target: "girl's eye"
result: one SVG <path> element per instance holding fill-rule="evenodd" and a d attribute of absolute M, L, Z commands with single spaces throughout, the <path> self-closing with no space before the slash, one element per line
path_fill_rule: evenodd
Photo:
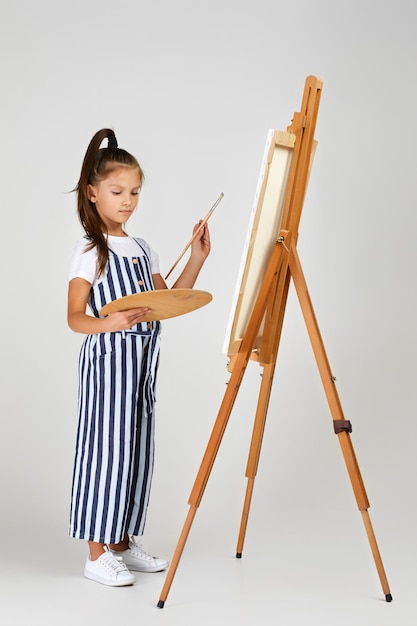
<path fill-rule="evenodd" d="M 120 195 L 120 192 L 116 191 L 111 192 L 114 194 L 112 195 Z"/>

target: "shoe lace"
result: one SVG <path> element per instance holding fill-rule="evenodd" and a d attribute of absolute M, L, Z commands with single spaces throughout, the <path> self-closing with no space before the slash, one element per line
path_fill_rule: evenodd
<path fill-rule="evenodd" d="M 140 543 L 136 540 L 131 539 L 131 544 L 130 548 L 131 550 L 135 555 L 135 556 L 144 560 L 153 561 L 155 557 L 153 557 L 145 551 Z"/>
<path fill-rule="evenodd" d="M 111 569 L 116 573 L 122 572 L 123 571 L 127 571 L 127 567 L 123 561 L 121 557 L 115 557 L 110 551 L 106 551 L 102 557 L 102 561 L 107 567 Z"/>

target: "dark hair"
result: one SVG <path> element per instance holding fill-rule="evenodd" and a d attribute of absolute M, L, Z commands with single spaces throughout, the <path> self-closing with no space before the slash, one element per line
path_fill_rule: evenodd
<path fill-rule="evenodd" d="M 142 183 L 144 179 L 144 173 L 136 158 L 125 150 L 118 147 L 116 136 L 112 129 L 102 129 L 94 135 L 89 144 L 84 158 L 78 183 L 74 190 L 77 194 L 77 207 L 79 219 L 89 240 L 88 250 L 96 246 L 98 255 L 97 266 L 98 275 L 103 273 L 107 264 L 109 253 L 107 240 L 104 234 L 108 232 L 106 226 L 98 214 L 95 204 L 88 198 L 88 185 L 95 185 L 106 178 L 110 173 L 121 167 L 138 169 Z M 104 139 L 108 139 L 108 145 L 105 149 L 100 147 Z"/>

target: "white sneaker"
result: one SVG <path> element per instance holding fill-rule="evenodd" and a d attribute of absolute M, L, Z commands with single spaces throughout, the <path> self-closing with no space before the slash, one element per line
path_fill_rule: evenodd
<path fill-rule="evenodd" d="M 128 549 L 120 552 L 112 551 L 112 555 L 122 557 L 124 562 L 130 570 L 140 572 L 150 573 L 162 571 L 168 568 L 169 564 L 166 560 L 155 557 L 153 557 L 143 550 L 142 546 L 130 539 Z"/>
<path fill-rule="evenodd" d="M 92 561 L 88 556 L 84 571 L 84 576 L 89 579 L 109 586 L 125 586 L 134 584 L 135 580 L 135 576 L 128 569 L 125 564 L 120 558 L 116 558 L 108 548 L 98 559 Z"/>

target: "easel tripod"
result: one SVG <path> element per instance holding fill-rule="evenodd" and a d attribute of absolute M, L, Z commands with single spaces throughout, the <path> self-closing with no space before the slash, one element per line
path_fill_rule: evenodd
<path fill-rule="evenodd" d="M 369 504 L 350 436 L 351 424 L 345 419 L 310 298 L 296 247 L 300 217 L 309 173 L 316 121 L 321 91 L 321 81 L 311 75 L 306 81 L 301 111 L 295 114 L 289 130 L 296 135 L 295 149 L 288 181 L 282 223 L 239 349 L 229 364 L 231 375 L 204 455 L 188 501 L 190 508 L 172 560 L 158 604 L 158 608 L 163 608 L 168 594 L 196 513 L 201 501 L 245 372 L 250 359 L 258 359 L 263 371 L 246 471 L 248 481 L 237 546 L 236 557 L 240 558 L 242 554 L 249 512 L 261 449 L 290 281 L 294 284 L 330 409 L 335 433 L 338 438 L 358 507 L 362 516 L 371 549 L 386 601 L 390 602 L 392 598 L 374 533 L 368 512 Z M 264 325 L 261 344 L 257 346 L 257 338 L 262 322 Z"/>

